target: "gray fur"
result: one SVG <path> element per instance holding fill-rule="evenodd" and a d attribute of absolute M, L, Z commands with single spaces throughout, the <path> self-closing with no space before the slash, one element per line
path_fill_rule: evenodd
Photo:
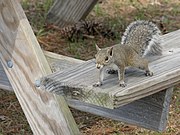
<path fill-rule="evenodd" d="M 128 45 L 132 46 L 139 54 L 139 55 L 143 57 L 144 56 L 148 54 L 162 55 L 162 47 L 160 46 L 161 42 L 160 35 L 161 35 L 161 31 L 159 29 L 154 23 L 147 21 L 138 20 L 138 21 L 133 22 L 128 26 L 123 35 L 122 38 L 121 44 Z"/>
<path fill-rule="evenodd" d="M 103 77 L 102 73 L 103 75 L 102 69 L 110 65 L 115 64 L 118 68 L 119 85 L 122 87 L 126 87 L 126 83 L 124 81 L 125 68 L 129 66 L 138 68 L 145 71 L 145 75 L 148 76 L 153 76 L 153 71 L 152 73 L 149 69 L 148 62 L 149 61 L 144 58 L 147 54 L 162 54 L 162 49 L 160 45 L 160 35 L 161 33 L 157 26 L 151 22 L 145 21 L 135 21 L 129 25 L 123 35 L 121 45 L 118 44 L 111 47 L 109 47 L 101 49 L 96 45 L 97 52 L 96 57 L 96 67 L 101 70 L 100 71 L 99 78 L 99 82 L 94 85 L 94 86 L 98 86 L 102 85 Z"/>

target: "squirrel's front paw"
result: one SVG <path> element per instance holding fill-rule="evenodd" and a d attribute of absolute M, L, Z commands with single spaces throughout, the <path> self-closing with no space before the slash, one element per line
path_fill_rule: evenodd
<path fill-rule="evenodd" d="M 123 81 L 120 81 L 119 84 L 120 87 L 124 87 L 128 85 Z"/>
<path fill-rule="evenodd" d="M 149 71 L 146 71 L 145 75 L 147 76 L 151 76 L 149 77 L 153 76 L 153 72 Z"/>
<path fill-rule="evenodd" d="M 103 83 L 99 82 L 93 85 L 94 87 L 98 87 L 102 85 L 102 84 Z"/>

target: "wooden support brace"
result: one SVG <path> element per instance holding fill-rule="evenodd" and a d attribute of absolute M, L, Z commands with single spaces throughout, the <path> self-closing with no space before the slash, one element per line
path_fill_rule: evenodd
<path fill-rule="evenodd" d="M 77 22 L 82 19 L 86 19 L 85 18 L 89 13 L 97 2 L 99 0 L 55 0 L 55 1 L 52 7 L 49 11 L 46 19 L 48 23 L 52 23 L 60 27 L 63 27 L 68 25 L 73 24 Z"/>
<path fill-rule="evenodd" d="M 57 135 L 64 134 L 68 135 L 79 134 L 79 131 L 77 127 L 70 111 L 63 97 L 48 93 L 47 92 L 38 90 L 39 83 L 37 79 L 52 72 L 35 37 L 27 19 L 18 1 L 19 0 L 1 0 L 0 3 L 0 53 L 1 63 L 6 73 L 12 87 L 18 99 L 28 121 L 32 130 L 35 135 Z M 10 88 L 4 86 L 10 83 L 2 81 L 5 85 L 1 88 Z M 3 73 L 2 68 L 0 71 Z"/>

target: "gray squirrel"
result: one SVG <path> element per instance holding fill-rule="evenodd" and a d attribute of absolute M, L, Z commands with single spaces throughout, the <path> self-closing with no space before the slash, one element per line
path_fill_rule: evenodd
<path fill-rule="evenodd" d="M 148 60 L 144 57 L 150 54 L 157 55 L 161 55 L 162 53 L 161 40 L 160 41 L 161 32 L 157 26 L 153 23 L 149 21 L 139 20 L 138 21 L 132 22 L 126 29 L 122 37 L 121 44 L 118 44 L 111 47 L 104 48 L 100 48 L 96 45 L 97 54 L 95 55 L 96 61 L 96 66 L 99 70 L 99 81 L 95 84 L 93 85 L 96 87 L 100 86 L 103 84 L 104 74 L 106 67 L 112 67 L 118 70 L 119 85 L 122 87 L 126 87 L 126 83 L 124 81 L 125 68 L 130 67 L 135 67 L 145 71 L 145 75 L 148 76 L 153 76 L 153 72 L 150 71 L 148 65 Z"/>

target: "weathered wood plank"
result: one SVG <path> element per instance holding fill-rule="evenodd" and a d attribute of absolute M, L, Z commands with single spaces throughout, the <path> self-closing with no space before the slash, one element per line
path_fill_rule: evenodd
<path fill-rule="evenodd" d="M 51 69 L 53 72 L 58 71 L 65 69 L 68 69 L 66 68 L 71 67 L 79 64 L 85 62 L 82 60 L 76 59 L 69 57 L 61 55 L 56 54 L 51 52 L 45 51 L 43 51 L 44 54 L 51 68 Z M 0 89 L 11 91 L 13 91 L 13 89 L 5 72 L 1 63 L 0 61 Z"/>
<path fill-rule="evenodd" d="M 68 105 L 74 108 L 79 110 L 97 115 L 119 121 L 131 124 L 153 130 L 158 131 L 163 131 L 165 130 L 168 118 L 168 114 L 170 105 L 171 98 L 173 93 L 173 88 L 169 88 L 166 90 L 164 90 L 154 94 L 141 99 L 135 101 L 124 106 L 114 109 L 110 109 L 83 102 L 77 100 L 67 99 L 68 103 Z M 57 71 L 66 69 L 79 64 L 83 62 L 83 61 L 68 57 L 55 54 L 49 52 L 45 52 L 46 58 L 47 58 L 49 63 L 52 67 L 54 71 Z M 55 63 L 59 63 L 60 64 L 55 64 Z"/>
<path fill-rule="evenodd" d="M 13 91 L 12 87 L 7 77 L 2 65 L 0 61 L 0 89 L 5 89 L 6 90 Z"/>
<path fill-rule="evenodd" d="M 55 54 L 50 52 L 44 51 L 44 55 L 46 56 L 48 62 L 51 66 L 51 69 L 55 71 L 55 70 L 58 71 L 62 69 L 66 69 L 66 65 L 68 68 L 77 63 L 79 64 L 83 62 L 82 60 L 79 60 L 64 56 Z M 167 54 L 169 53 L 169 55 L 173 52 L 175 52 L 176 53 L 180 51 L 178 48 L 179 44 L 179 39 L 180 37 L 178 36 L 180 32 L 180 30 L 179 30 L 163 35 L 163 39 L 165 42 L 164 41 L 162 45 L 164 48 L 164 53 Z M 9 82 L 7 80 L 9 79 L 6 76 L 3 68 L 1 68 L 2 65 L 0 64 L 0 88 L 8 90 L 12 90 L 12 88 Z M 65 61 L 62 60 L 65 59 Z M 62 63 L 64 62 L 65 64 Z M 172 43 L 173 41 L 173 45 Z M 63 65 L 65 66 L 62 66 Z M 57 69 L 58 68 L 60 69 Z"/>
<path fill-rule="evenodd" d="M 115 120 L 121 121 L 127 123 L 146 128 L 151 130 L 160 131 L 164 131 L 166 127 L 167 122 L 170 103 L 173 91 L 173 90 L 174 89 L 170 88 L 169 89 L 162 91 L 159 92 L 150 96 L 140 99 L 126 105 L 119 107 L 115 109 L 110 109 L 82 102 L 75 100 L 68 100 L 68 104 L 72 107 L 79 110 L 91 113 L 97 115 Z"/>
<path fill-rule="evenodd" d="M 47 91 L 56 93 L 56 94 L 60 93 L 64 93 L 67 98 L 74 99 L 100 106 L 111 108 L 116 108 L 118 107 L 139 99 L 153 94 L 170 87 L 180 82 L 180 30 L 178 30 L 175 36 L 171 36 L 173 34 L 170 34 L 171 39 L 171 43 L 167 40 L 169 39 L 167 35 L 165 35 L 163 46 L 164 50 L 162 57 L 154 57 L 150 64 L 150 68 L 154 73 L 154 77 L 145 77 L 143 72 L 136 70 L 127 70 L 126 79 L 128 86 L 124 88 L 119 87 L 117 75 L 107 75 L 103 86 L 97 88 L 92 86 L 92 85 L 98 81 L 98 71 L 95 67 L 94 61 L 91 60 L 75 67 L 62 71 L 54 73 L 43 78 L 41 84 L 41 88 Z M 171 48 L 165 47 L 171 44 Z"/>
<path fill-rule="evenodd" d="M 68 101 L 68 105 L 76 109 L 87 112 L 104 117 L 132 124 L 153 130 L 162 131 L 165 129 L 167 121 L 169 105 L 170 103 L 170 99 L 172 94 L 172 90 L 167 90 L 169 91 L 163 91 L 147 97 L 140 99 L 122 107 L 117 108 L 112 110 L 112 109 L 105 108 L 82 102 L 81 102 L 77 100 L 73 100 L 69 99 Z M 51 53 L 52 52 L 47 52 L 45 51 L 44 53 L 47 59 L 49 64 L 50 64 L 52 69 L 55 71 L 63 70 L 79 64 L 83 62 L 83 61 Z"/>
<path fill-rule="evenodd" d="M 69 57 L 61 55 L 56 54 L 51 52 L 45 51 L 44 50 L 44 55 L 45 55 L 48 62 L 51 67 L 51 69 L 53 72 L 58 71 L 65 69 L 68 69 L 66 68 L 74 66 L 80 64 L 81 64 L 85 61 L 77 59 L 76 59 Z"/>
<path fill-rule="evenodd" d="M 48 23 L 52 23 L 59 26 L 59 27 L 63 27 L 68 25 L 73 24 L 77 22 L 82 19 L 86 19 L 85 18 L 89 13 L 97 2 L 99 0 L 56 0 L 53 5 L 51 9 L 49 11 L 46 19 Z"/>
<path fill-rule="evenodd" d="M 39 135 L 45 134 L 49 135 L 60 134 L 79 134 L 78 128 L 76 126 L 75 122 L 63 97 L 62 96 L 58 96 L 41 91 L 36 88 L 35 85 L 38 86 L 38 81 L 36 81 L 38 78 L 51 72 L 50 68 L 37 41 L 35 37 L 24 13 L 18 1 L 19 0 L 2 0 L 0 3 L 0 54 L 1 62 L 6 73 L 18 99 L 29 123 L 32 130 L 34 134 Z"/>
<path fill-rule="evenodd" d="M 165 130 L 166 126 L 167 120 L 171 97 L 173 92 L 172 88 L 170 88 L 167 90 L 162 91 L 150 96 L 135 101 L 129 104 L 112 110 L 107 108 L 101 107 L 86 103 L 75 100 L 68 99 L 68 105 L 76 109 L 90 113 L 104 117 L 109 118 L 116 120 L 143 127 L 149 129 L 158 131 L 162 131 Z M 43 53 L 45 54 L 48 61 L 53 67 L 54 71 L 63 70 L 65 69 L 83 62 L 76 59 L 71 58 L 47 52 L 48 53 Z M 55 63 L 59 63 L 60 64 L 55 64 Z M 59 62 L 56 61 L 58 60 Z"/>

